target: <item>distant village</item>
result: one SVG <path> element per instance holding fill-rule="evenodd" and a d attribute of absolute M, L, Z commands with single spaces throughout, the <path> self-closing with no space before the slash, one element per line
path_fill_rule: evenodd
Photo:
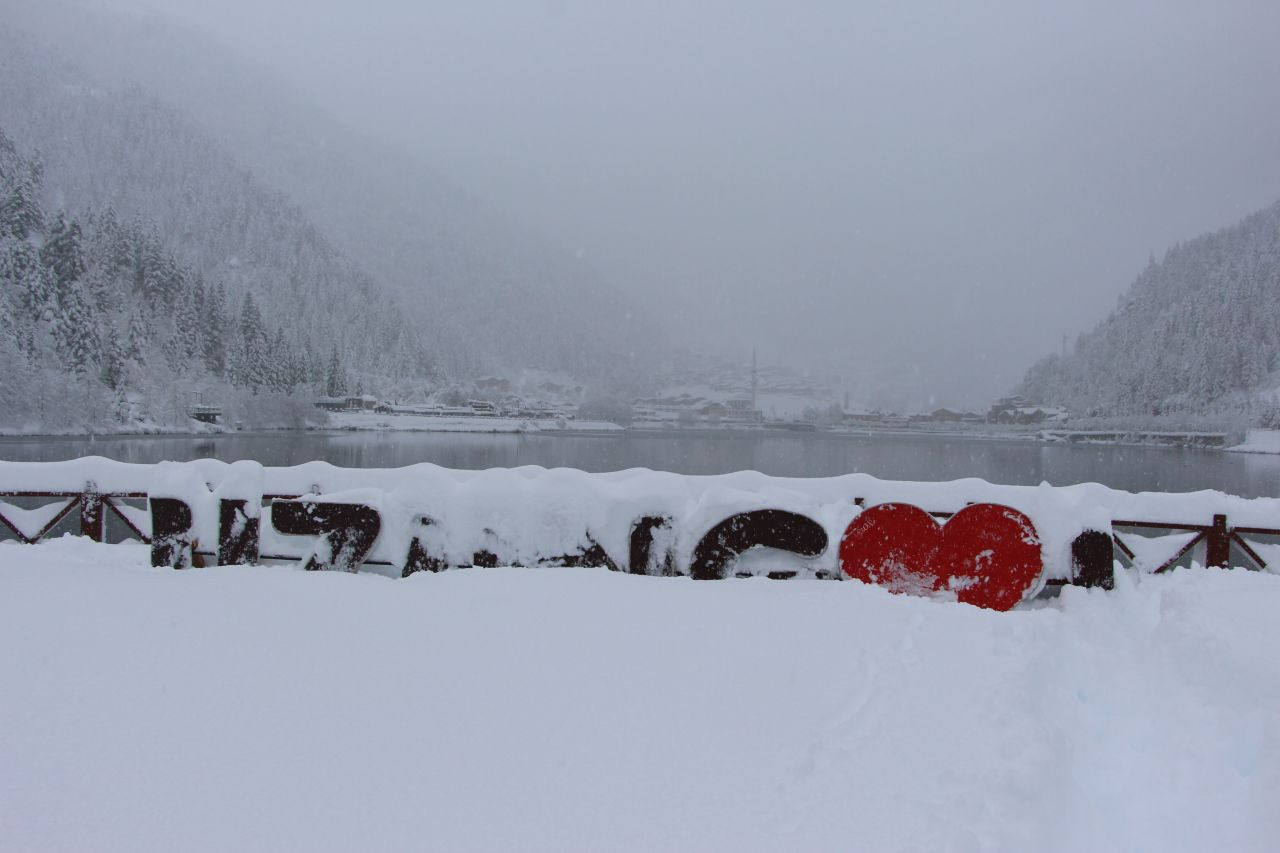
<path fill-rule="evenodd" d="M 479 399 L 466 400 L 461 405 L 444 405 L 432 403 L 405 403 L 381 401 L 371 395 L 339 397 L 320 397 L 314 402 L 318 408 L 332 412 L 351 412 L 370 411 L 377 414 L 452 417 L 496 417 L 540 420 L 573 419 L 576 415 L 576 405 L 563 403 L 527 403 L 521 400 L 497 402 Z"/>
<path fill-rule="evenodd" d="M 386 401 L 369 394 L 318 397 L 314 402 L 317 407 L 330 412 L 352 412 L 369 411 L 377 414 L 479 418 L 511 418 L 533 420 L 575 419 L 581 406 L 584 388 L 580 385 L 571 385 L 545 381 L 534 386 L 531 394 L 516 393 L 512 381 L 498 377 L 485 377 L 472 382 L 467 391 L 475 394 L 474 399 L 460 389 L 449 389 L 434 395 L 431 402 Z"/>
<path fill-rule="evenodd" d="M 584 398 L 584 386 L 544 381 L 517 391 L 511 380 L 487 376 L 466 387 L 437 393 L 429 402 L 388 401 L 368 394 L 316 398 L 315 405 L 328 412 L 447 418 L 513 419 L 536 421 L 596 421 L 637 430 L 728 429 L 780 429 L 796 431 L 933 428 L 943 427 L 972 428 L 995 424 L 1021 426 L 1056 425 L 1068 420 L 1068 412 L 1061 408 L 1032 404 L 1019 395 L 998 398 L 985 413 L 938 408 L 928 412 L 905 413 L 858 409 L 832 402 L 835 394 L 819 386 L 775 375 L 765 377 L 753 366 L 746 388 L 729 375 L 720 379 L 681 382 L 658 395 L 602 403 Z M 778 413 L 776 402 L 779 398 L 791 404 Z M 767 413 L 762 401 L 766 397 L 775 403 Z"/>

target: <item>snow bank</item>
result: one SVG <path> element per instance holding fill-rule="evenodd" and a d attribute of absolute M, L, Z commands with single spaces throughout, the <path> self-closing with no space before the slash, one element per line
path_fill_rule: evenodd
<path fill-rule="evenodd" d="M 1245 442 L 1227 449 L 1234 452 L 1280 454 L 1280 430 L 1256 429 L 1250 429 L 1247 434 Z"/>
<path fill-rule="evenodd" d="M 1211 570 L 1122 579 L 1114 592 L 1070 588 L 1052 602 L 1003 614 L 892 594 L 860 584 L 642 578 L 584 569 L 496 569 L 416 575 L 405 581 L 270 566 L 178 572 L 150 568 L 142 546 L 105 546 L 70 537 L 37 546 L 0 545 L 0 834 L 7 849 L 132 850 L 795 850 L 799 849 L 1076 851 L 1272 850 L 1280 833 L 1280 621 L 1280 576 Z"/>

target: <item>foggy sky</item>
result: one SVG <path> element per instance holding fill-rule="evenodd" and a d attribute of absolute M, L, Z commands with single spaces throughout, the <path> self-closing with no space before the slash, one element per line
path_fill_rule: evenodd
<path fill-rule="evenodd" d="M 755 343 L 763 360 L 806 364 L 837 374 L 860 395 L 886 374 L 910 383 L 916 403 L 982 403 L 1015 383 L 1030 362 L 1101 319 L 1148 259 L 1178 240 L 1227 225 L 1280 197 L 1280 2 L 881 3 L 823 2 L 456 2 L 291 0 L 118 0 L 113 6 L 156 8 L 275 68 L 339 117 L 414 154 L 515 215 L 637 294 L 651 294 L 679 338 L 745 359 Z"/>

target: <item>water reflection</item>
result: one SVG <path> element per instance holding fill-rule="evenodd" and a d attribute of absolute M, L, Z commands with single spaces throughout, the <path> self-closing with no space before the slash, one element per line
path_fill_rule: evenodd
<path fill-rule="evenodd" d="M 269 465 L 292 465 L 316 459 L 347 467 L 396 467 L 425 461 L 460 469 L 536 465 L 604 471 L 643 467 L 697 475 L 752 469 L 779 476 L 813 477 L 862 471 L 883 478 L 930 481 L 977 477 L 995 482 L 1032 485 L 1045 481 L 1058 485 L 1093 481 L 1128 490 L 1186 491 L 1211 488 L 1248 496 L 1280 496 L 1280 457 L 1225 453 L 1205 450 L 1066 445 L 1018 441 L 984 441 L 924 436 L 876 436 L 854 437 L 818 435 L 703 437 L 508 435 L 420 433 L 306 433 L 272 432 L 193 437 L 164 436 L 0 439 L 0 460 L 52 461 L 94 454 L 129 462 L 184 461 L 197 458 L 254 459 Z"/>

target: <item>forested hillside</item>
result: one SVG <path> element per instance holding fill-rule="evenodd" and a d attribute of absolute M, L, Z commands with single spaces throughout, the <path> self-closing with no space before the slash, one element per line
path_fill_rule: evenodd
<path fill-rule="evenodd" d="M 328 350 L 336 345 L 345 365 L 368 380 L 381 382 L 422 374 L 429 367 L 428 346 L 406 322 L 402 306 L 324 238 L 304 214 L 283 195 L 268 188 L 181 113 L 136 88 L 117 91 L 96 86 L 75 67 L 42 50 L 25 46 L 13 34 L 0 31 L 0 126 L 25 152 L 40 152 L 44 176 L 43 199 L 71 213 L 114 209 L 121 218 L 146 220 L 180 263 L 224 286 L 235 304 L 252 291 L 269 328 L 282 328 L 294 349 L 302 350 L 306 338 Z"/>
<path fill-rule="evenodd" d="M 123 221 L 109 205 L 77 217 L 44 208 L 44 166 L 38 158 L 23 155 L 0 128 L 0 365 L 0 430 L 105 430 L 126 425 L 185 426 L 190 405 L 199 400 L 224 406 L 233 419 L 275 425 L 304 422 L 314 417 L 306 400 L 286 395 L 350 383 L 335 346 L 287 317 L 288 325 L 269 326 L 251 292 L 229 297 L 222 280 L 209 281 L 168 252 L 155 224 L 137 217 Z M 256 397 L 254 406 L 246 406 L 245 397 Z"/>
<path fill-rule="evenodd" d="M 1280 206 L 1278 202 L 1231 227 L 1173 246 L 1158 263 L 1154 258 L 1120 299 L 1118 307 L 1097 328 L 1079 337 L 1071 355 L 1048 355 L 1030 369 L 1018 391 L 1033 401 L 1065 405 L 1075 414 L 1099 416 L 1166 416 L 1239 413 L 1255 418 L 1272 417 L 1280 362 Z"/>
<path fill-rule="evenodd" d="M 331 244 L 401 300 L 401 313 L 424 335 L 437 362 L 454 377 L 524 367 L 563 371 L 596 385 L 626 384 L 651 370 L 653 355 L 663 349 L 657 324 L 645 300 L 614 289 L 579 258 L 504 217 L 416 159 L 336 121 L 272 71 L 239 56 L 213 40 L 154 15 L 135 16 L 59 0 L 0 0 L 18 47 L 41 44 L 86 70 L 94 86 L 114 91 L 139 86 L 178 107 L 204 135 L 267 186 L 284 191 Z M 62 86 L 61 80 L 5 62 L 0 90 L 0 121 L 19 142 L 39 148 L 51 163 L 61 142 L 58 122 L 38 112 L 6 117 L 3 104 L 15 73 L 27 79 L 25 86 L 45 91 Z M 183 157 L 177 174 L 156 175 L 151 162 L 119 147 L 110 157 L 123 156 L 128 169 L 112 169 L 92 181 L 152 185 L 151 190 L 104 186 L 102 190 L 139 192 L 178 187 L 203 175 L 183 176 L 194 164 Z M 168 135 L 167 120 L 137 115 L 128 123 Z M 178 249 L 204 226 L 190 215 L 186 231 L 175 235 Z M 92 158 L 97 149 L 92 133 L 76 154 Z M 216 179 L 199 186 L 207 193 Z M 30 124 L 44 125 L 28 136 Z"/>

